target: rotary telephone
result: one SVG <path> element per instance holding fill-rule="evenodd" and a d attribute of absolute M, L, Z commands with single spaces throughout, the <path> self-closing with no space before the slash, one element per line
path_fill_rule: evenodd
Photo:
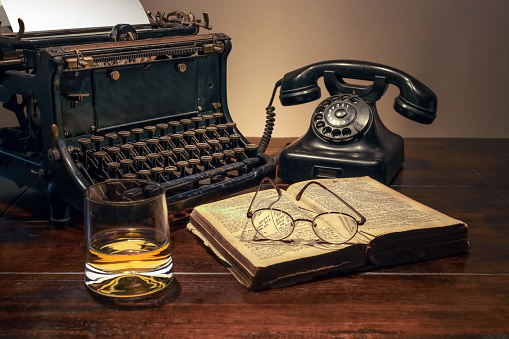
<path fill-rule="evenodd" d="M 276 91 L 280 87 L 280 101 L 283 106 L 297 105 L 319 99 L 322 94 L 316 80 L 322 77 L 330 96 L 318 104 L 311 117 L 310 127 L 306 134 L 285 147 L 279 154 L 278 176 L 286 182 L 294 182 L 318 178 L 331 178 L 361 176 L 369 176 L 387 185 L 390 183 L 403 164 L 404 158 L 404 145 L 402 137 L 388 130 L 380 119 L 375 105 L 384 93 L 390 83 L 400 88 L 400 95 L 395 99 L 394 108 L 398 113 L 419 123 L 430 124 L 435 119 L 437 106 L 437 97 L 431 90 L 415 78 L 395 68 L 375 63 L 344 60 L 315 63 L 288 73 L 276 83 L 267 111 L 267 120 L 260 146 L 263 152 L 268 145 L 274 125 L 274 109 L 272 105 Z M 352 79 L 373 81 L 370 85 L 361 85 L 348 83 L 343 79 Z"/>

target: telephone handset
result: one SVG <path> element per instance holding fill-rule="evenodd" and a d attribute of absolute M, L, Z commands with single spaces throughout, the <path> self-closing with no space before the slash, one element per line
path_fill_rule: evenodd
<path fill-rule="evenodd" d="M 267 147 L 274 125 L 274 108 L 272 104 L 277 88 L 280 87 L 280 101 L 283 106 L 295 105 L 320 99 L 321 91 L 317 83 L 320 77 L 324 77 L 324 83 L 330 95 L 318 105 L 312 115 L 310 127 L 306 134 L 283 149 L 279 155 L 278 176 L 288 182 L 293 182 L 317 178 L 362 176 L 367 175 L 385 184 L 389 184 L 402 166 L 404 158 L 404 147 L 402 138 L 386 128 L 380 119 L 375 105 L 384 93 L 389 83 L 397 86 L 401 90 L 394 103 L 394 109 L 403 116 L 420 123 L 429 124 L 435 119 L 437 106 L 437 96 L 427 87 L 415 78 L 395 68 L 375 63 L 343 60 L 316 63 L 290 72 L 277 82 L 267 110 L 267 123 L 260 145 L 262 152 Z M 349 83 L 343 79 L 352 79 L 372 81 L 371 85 L 361 85 Z"/>

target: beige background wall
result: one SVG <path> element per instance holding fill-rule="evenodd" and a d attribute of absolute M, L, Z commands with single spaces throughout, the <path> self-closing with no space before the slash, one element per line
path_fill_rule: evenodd
<path fill-rule="evenodd" d="M 432 125 L 422 125 L 406 119 L 393 111 L 392 104 L 399 91 L 392 85 L 377 106 L 382 119 L 392 131 L 407 137 L 509 137 L 509 92 L 509 2 L 505 0 L 312 0 L 214 0 L 140 0 L 146 10 L 168 12 L 177 9 L 189 10 L 201 17 L 202 10 L 209 13 L 214 32 L 224 32 L 232 38 L 233 48 L 228 60 L 228 99 L 230 112 L 245 136 L 261 136 L 265 120 L 265 109 L 276 81 L 289 71 L 319 61 L 337 59 L 351 59 L 372 61 L 395 67 L 412 75 L 434 90 L 438 97 L 438 117 Z M 274 137 L 301 136 L 309 127 L 309 116 L 319 102 L 286 108 L 276 103 L 276 125 Z M 0 124 L 12 123 L 11 114 L 1 113 Z M 323 87 L 322 98 L 327 94 Z"/>

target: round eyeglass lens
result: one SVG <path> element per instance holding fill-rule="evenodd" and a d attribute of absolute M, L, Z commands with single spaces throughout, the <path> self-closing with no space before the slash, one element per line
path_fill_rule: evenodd
<path fill-rule="evenodd" d="M 294 224 L 293 219 L 286 213 L 278 210 L 266 209 L 256 210 L 251 219 L 253 226 L 260 235 L 267 239 L 274 240 L 280 240 L 286 238 L 293 232 Z"/>
<path fill-rule="evenodd" d="M 358 228 L 357 222 L 353 217 L 339 213 L 328 213 L 317 216 L 314 220 L 313 229 L 316 235 L 323 240 L 333 244 L 339 244 L 347 242 L 353 238 L 357 232 Z"/>

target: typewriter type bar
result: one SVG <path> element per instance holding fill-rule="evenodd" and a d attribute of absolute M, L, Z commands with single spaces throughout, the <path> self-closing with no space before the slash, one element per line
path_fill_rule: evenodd
<path fill-rule="evenodd" d="M 194 34 L 159 37 L 156 33 L 153 38 L 124 41 L 97 42 L 70 45 L 60 44 L 42 48 L 36 46 L 49 44 L 31 42 L 34 47 L 17 52 L 23 64 L 0 64 L 2 83 L 0 87 L 0 101 L 15 113 L 20 123 L 18 128 L 0 128 L 0 174 L 18 183 L 46 193 L 50 202 L 52 220 L 66 220 L 69 206 L 82 210 L 84 190 L 91 184 L 113 178 L 142 178 L 162 183 L 167 189 L 167 200 L 170 211 L 179 211 L 257 184 L 262 177 L 273 174 L 274 160 L 262 153 L 240 133 L 228 110 L 226 94 L 226 60 L 231 48 L 230 38 L 223 34 Z"/>

